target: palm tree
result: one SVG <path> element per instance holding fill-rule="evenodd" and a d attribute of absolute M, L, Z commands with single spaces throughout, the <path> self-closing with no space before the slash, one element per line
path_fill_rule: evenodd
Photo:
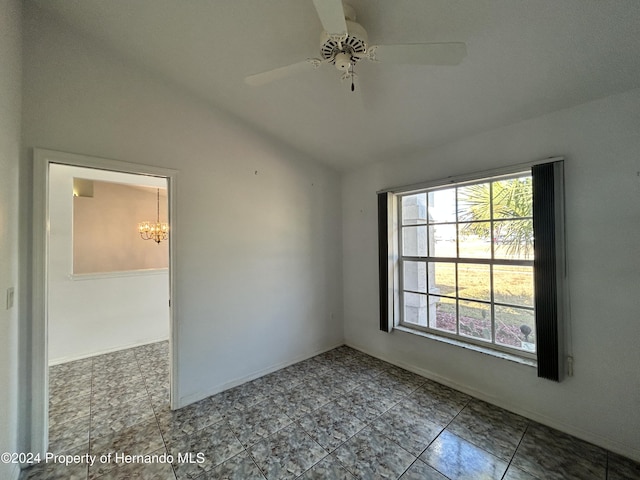
<path fill-rule="evenodd" d="M 462 232 L 486 238 L 491 237 L 493 242 L 506 245 L 508 255 L 529 257 L 533 252 L 532 197 L 532 177 L 524 177 L 495 181 L 488 183 L 475 184 L 458 188 L 458 222 L 471 222 L 463 225 Z M 489 219 L 493 219 L 493 236 L 492 234 Z"/>

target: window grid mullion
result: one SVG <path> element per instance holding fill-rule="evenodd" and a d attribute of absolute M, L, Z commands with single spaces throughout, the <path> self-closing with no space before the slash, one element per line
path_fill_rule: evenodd
<path fill-rule="evenodd" d="M 456 298 L 455 302 L 456 306 L 456 335 L 460 335 L 460 316 L 459 283 L 458 262 L 456 262 L 455 267 L 455 290 Z M 456 229 L 456 258 L 459 259 L 460 257 L 460 243 L 459 212 L 459 202 L 458 198 L 459 188 L 455 186 L 455 207 Z"/>
<path fill-rule="evenodd" d="M 468 301 L 480 303 L 488 305 L 492 302 L 489 300 L 484 300 L 466 297 L 462 297 L 458 297 L 454 295 L 438 294 L 438 297 L 446 298 L 454 300 L 458 298 L 463 301 Z M 534 307 L 525 305 L 513 304 L 501 302 L 493 302 L 496 306 L 500 306 L 512 308 L 516 308 L 525 310 L 534 311 Z M 425 292 L 421 292 L 412 290 L 405 290 L 406 292 L 413 293 L 423 294 Z"/>
<path fill-rule="evenodd" d="M 490 230 L 491 252 L 492 263 L 490 265 L 490 295 L 491 301 L 490 312 L 492 336 L 492 343 L 496 345 L 496 327 L 494 295 L 493 263 L 495 259 L 494 223 L 493 186 L 495 182 L 489 182 L 489 188 L 490 220 Z"/>
<path fill-rule="evenodd" d="M 429 273 L 429 263 L 425 261 L 425 286 L 427 306 L 426 311 L 427 309 L 426 321 L 427 319 L 427 325 L 429 328 L 431 322 L 430 315 L 430 296 Z"/>
<path fill-rule="evenodd" d="M 467 223 L 471 224 L 478 223 L 485 223 L 489 220 L 483 219 L 479 220 L 466 220 L 463 222 L 456 221 L 440 222 L 429 222 L 429 225 L 435 226 L 442 225 L 456 225 L 459 223 Z M 525 220 L 531 220 L 534 218 L 531 216 L 524 216 L 520 217 L 512 217 L 496 218 L 495 221 L 498 222 L 516 221 Z M 409 226 L 422 226 L 426 223 L 415 223 L 413 224 L 403 224 L 402 227 Z"/>
<path fill-rule="evenodd" d="M 493 265 L 516 266 L 533 266 L 533 260 L 525 260 L 499 259 L 493 260 L 485 258 L 470 258 L 466 257 L 460 258 L 451 257 L 409 256 L 401 256 L 402 261 L 407 261 L 441 263 L 463 263 L 476 264 Z"/>
<path fill-rule="evenodd" d="M 401 228 L 398 229 L 398 248 L 400 251 L 398 266 L 399 297 L 400 295 L 399 302 L 400 322 L 403 322 L 405 318 L 404 299 L 404 243 L 403 239 L 404 235 L 403 214 L 403 210 L 402 208 L 403 202 L 401 197 L 396 205 L 397 211 L 397 215 L 400 220 Z"/>
<path fill-rule="evenodd" d="M 426 219 L 427 225 L 426 229 L 427 233 L 427 255 L 428 257 L 432 255 L 431 248 L 431 231 L 432 227 L 430 223 L 430 217 L 429 219 L 431 208 L 429 195 L 428 191 L 425 196 L 426 200 L 425 204 L 426 206 Z M 427 279 L 426 289 L 427 293 L 427 313 L 426 317 L 427 321 L 427 328 L 431 329 L 432 322 L 430 308 L 430 303 L 429 272 L 429 263 L 427 260 L 425 263 L 425 268 Z M 435 324 L 435 318 L 434 321 Z"/>

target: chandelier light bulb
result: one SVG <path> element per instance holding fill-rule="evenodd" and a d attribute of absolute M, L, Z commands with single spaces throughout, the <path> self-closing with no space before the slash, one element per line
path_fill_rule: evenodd
<path fill-rule="evenodd" d="M 138 225 L 138 229 L 140 236 L 143 240 L 154 240 L 158 245 L 162 241 L 168 238 L 169 227 L 168 223 L 160 222 L 159 215 L 159 189 L 157 189 L 157 218 L 156 222 L 146 221 L 140 222 Z"/>

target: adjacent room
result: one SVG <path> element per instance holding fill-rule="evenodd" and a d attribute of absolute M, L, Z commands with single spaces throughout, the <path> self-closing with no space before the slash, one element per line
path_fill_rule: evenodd
<path fill-rule="evenodd" d="M 158 0 L 0 0 L 0 290 L 6 303 L 0 311 L 0 476 L 4 479 L 375 479 L 640 479 L 640 321 L 640 34 L 640 3 L 635 0 L 459 0 L 273 0 L 198 1 Z"/>
<path fill-rule="evenodd" d="M 169 253 L 166 239 L 156 243 L 153 239 L 145 240 L 138 230 L 139 223 L 167 219 L 167 192 L 165 179 L 54 164 L 50 166 L 49 187 L 49 211 L 50 233 L 48 243 L 49 258 L 48 273 L 48 362 L 51 366 L 140 345 L 169 340 Z"/>

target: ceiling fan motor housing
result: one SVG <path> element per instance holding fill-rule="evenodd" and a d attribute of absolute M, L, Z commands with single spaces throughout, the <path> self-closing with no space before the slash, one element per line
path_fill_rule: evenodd
<path fill-rule="evenodd" d="M 341 71 L 346 71 L 359 60 L 359 56 L 365 54 L 367 47 L 368 37 L 365 29 L 359 24 L 351 20 L 347 17 L 346 23 L 348 32 L 346 38 L 340 41 L 326 32 L 322 32 L 320 40 L 320 51 L 322 58 L 327 60 Z"/>

